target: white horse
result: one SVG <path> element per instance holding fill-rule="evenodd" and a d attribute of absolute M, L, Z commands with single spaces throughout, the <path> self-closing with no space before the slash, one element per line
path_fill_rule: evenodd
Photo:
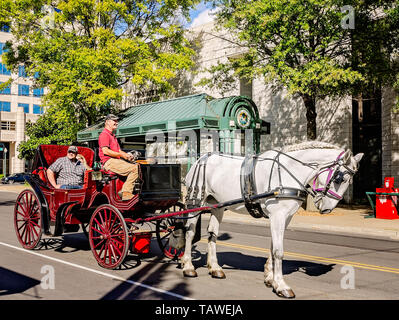
<path fill-rule="evenodd" d="M 352 177 L 356 171 L 363 154 L 352 155 L 350 151 L 345 151 L 334 145 L 316 141 L 310 141 L 284 148 L 281 152 L 277 151 L 268 151 L 259 155 L 255 169 L 256 186 L 258 194 L 264 192 L 278 190 L 279 187 L 287 188 L 306 189 L 313 196 L 316 207 L 322 213 L 329 213 L 334 209 L 352 181 Z M 235 199 L 242 198 L 240 183 L 241 166 L 243 161 L 242 157 L 219 154 L 204 155 L 195 163 L 186 176 L 186 186 L 197 184 L 200 190 L 204 191 L 203 205 L 210 205 Z M 301 206 L 303 200 L 297 199 L 272 197 L 259 200 L 262 208 L 269 218 L 272 238 L 270 255 L 264 267 L 264 281 L 267 287 L 271 287 L 279 297 L 294 298 L 295 294 L 288 284 L 284 281 L 282 273 L 283 245 L 284 232 L 294 214 Z M 211 209 L 211 215 L 207 231 L 209 235 L 208 244 L 207 266 L 213 278 L 225 278 L 225 275 L 217 260 L 216 249 L 216 241 L 225 208 Z M 192 263 L 192 243 L 198 218 L 193 212 L 186 225 L 186 237 L 185 252 L 181 260 L 184 276 L 196 278 L 197 274 Z M 228 208 L 230 211 L 243 213 L 248 211 L 242 203 Z M 206 161 L 205 176 L 203 172 L 204 166 L 200 166 L 194 176 L 196 166 Z"/>

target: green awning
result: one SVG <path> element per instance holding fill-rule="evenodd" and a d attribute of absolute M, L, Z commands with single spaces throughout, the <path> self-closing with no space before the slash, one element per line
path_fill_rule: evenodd
<path fill-rule="evenodd" d="M 244 129 L 249 128 L 261 131 L 269 131 L 269 124 L 259 118 L 258 110 L 255 104 L 250 98 L 243 96 L 235 96 L 219 99 L 215 99 L 205 94 L 197 94 L 156 102 L 143 104 L 131 107 L 118 114 L 120 118 L 117 131 L 115 133 L 118 138 L 144 135 L 152 130 L 159 130 L 163 132 L 171 132 L 184 130 L 203 129 L 225 130 Z M 97 140 L 99 135 L 103 129 L 105 123 L 101 122 L 78 132 L 77 138 L 81 142 Z"/>

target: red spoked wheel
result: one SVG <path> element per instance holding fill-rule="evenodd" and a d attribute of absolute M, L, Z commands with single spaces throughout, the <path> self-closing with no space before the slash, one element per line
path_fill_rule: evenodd
<path fill-rule="evenodd" d="M 99 265 L 108 269 L 114 269 L 120 266 L 125 259 L 128 252 L 129 242 L 128 230 L 126 224 L 122 215 L 118 209 L 111 205 L 103 205 L 98 207 L 91 217 L 89 229 L 89 241 L 92 252 Z"/>
<path fill-rule="evenodd" d="M 14 225 L 18 240 L 24 248 L 29 249 L 33 249 L 37 246 L 41 239 L 42 234 L 41 221 L 41 206 L 38 199 L 36 195 L 32 190 L 26 189 L 21 192 L 17 198 L 14 209 Z"/>
<path fill-rule="evenodd" d="M 177 260 L 183 256 L 184 254 L 185 245 L 183 244 L 185 228 L 184 227 L 186 220 L 170 218 L 165 218 L 167 219 L 158 220 L 156 226 L 156 235 L 158 244 L 163 254 L 168 258 L 173 260 Z M 162 212 L 159 214 L 165 214 L 175 212 L 182 211 L 186 208 L 183 204 L 178 202 L 173 206 Z"/>

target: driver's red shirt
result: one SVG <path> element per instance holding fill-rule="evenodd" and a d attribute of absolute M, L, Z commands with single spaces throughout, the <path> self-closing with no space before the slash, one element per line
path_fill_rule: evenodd
<path fill-rule="evenodd" d="M 105 164 L 107 160 L 108 160 L 112 157 L 109 156 L 104 154 L 102 150 L 103 147 L 107 147 L 111 149 L 113 151 L 119 152 L 120 151 L 120 147 L 116 137 L 112 132 L 105 128 L 99 136 L 99 141 L 98 139 L 99 147 L 99 156 L 102 164 Z"/>

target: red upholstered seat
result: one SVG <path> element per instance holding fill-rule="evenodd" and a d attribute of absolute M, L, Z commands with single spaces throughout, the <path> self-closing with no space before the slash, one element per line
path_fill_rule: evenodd
<path fill-rule="evenodd" d="M 69 147 L 68 145 L 40 145 L 40 149 L 45 162 L 43 165 L 47 165 L 47 168 L 60 157 L 64 157 L 67 155 L 67 151 Z M 89 167 L 93 167 L 94 156 L 94 152 L 92 149 L 85 147 L 78 146 L 78 154 L 82 154 L 84 156 Z"/>
<path fill-rule="evenodd" d="M 42 181 L 46 183 L 47 181 L 47 169 L 43 167 L 40 167 L 38 168 L 31 173 L 36 174 L 37 174 Z"/>
<path fill-rule="evenodd" d="M 84 180 L 83 189 L 85 189 L 88 187 L 90 180 L 91 176 L 91 172 L 94 170 L 87 170 L 85 171 Z"/>
<path fill-rule="evenodd" d="M 38 175 L 41 180 L 51 187 L 47 177 L 47 168 L 59 158 L 66 156 L 69 145 L 40 145 L 36 154 L 32 173 Z M 92 149 L 85 147 L 77 146 L 78 150 L 78 154 L 82 154 L 84 157 L 89 167 L 93 167 L 94 157 L 94 152 Z M 90 181 L 91 173 L 92 170 L 86 170 L 84 181 L 84 188 L 88 186 Z"/>

